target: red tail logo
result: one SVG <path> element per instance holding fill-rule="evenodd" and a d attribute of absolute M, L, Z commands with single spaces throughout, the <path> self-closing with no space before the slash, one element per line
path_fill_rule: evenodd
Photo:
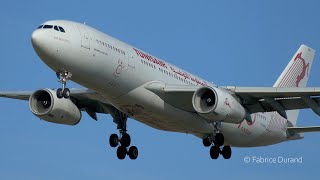
<path fill-rule="evenodd" d="M 304 58 L 302 56 L 302 52 L 299 53 L 298 53 L 294 60 L 294 61 L 301 60 L 303 64 L 302 71 L 297 77 L 296 80 L 296 87 L 298 87 L 300 82 L 301 82 L 301 80 L 305 77 L 306 73 L 308 77 L 309 63 L 306 64 L 306 62 Z"/>

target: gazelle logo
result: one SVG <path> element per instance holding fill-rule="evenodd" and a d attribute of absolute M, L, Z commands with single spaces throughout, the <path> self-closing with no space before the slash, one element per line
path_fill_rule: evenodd
<path fill-rule="evenodd" d="M 298 61 L 296 60 L 301 60 L 302 62 L 302 72 L 299 74 L 298 75 L 296 79 L 295 85 L 297 86 L 295 87 L 299 87 L 299 84 L 303 79 L 306 75 L 306 73 L 308 77 L 309 63 L 307 63 L 307 65 L 305 60 L 302 56 L 302 52 L 299 53 L 298 53 L 294 60 L 296 62 Z"/>
<path fill-rule="evenodd" d="M 224 104 L 230 108 L 231 110 L 231 106 L 229 101 L 228 98 L 226 98 Z"/>

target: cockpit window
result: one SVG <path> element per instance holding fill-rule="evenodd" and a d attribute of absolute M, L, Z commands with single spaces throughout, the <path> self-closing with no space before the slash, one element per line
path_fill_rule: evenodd
<path fill-rule="evenodd" d="M 46 25 L 41 25 L 36 29 L 52 29 L 52 28 L 57 31 L 59 31 L 65 33 L 64 27 L 63 29 L 61 26 L 54 25 L 50 25 L 44 24 Z"/>
<path fill-rule="evenodd" d="M 44 24 L 43 29 L 49 29 L 53 28 L 53 25 L 45 25 Z"/>
<path fill-rule="evenodd" d="M 59 25 L 59 28 L 61 32 L 65 32 L 65 30 L 61 27 Z"/>
<path fill-rule="evenodd" d="M 54 26 L 54 29 L 57 31 L 59 31 L 58 26 Z"/>

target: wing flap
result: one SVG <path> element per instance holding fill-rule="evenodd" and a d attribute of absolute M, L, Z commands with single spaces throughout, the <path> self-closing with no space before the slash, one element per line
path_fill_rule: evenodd
<path fill-rule="evenodd" d="M 301 99 L 303 98 L 292 98 L 288 99 L 279 99 L 275 101 L 279 102 L 285 110 L 304 109 L 310 107 Z M 250 113 L 263 112 L 267 112 L 274 111 L 276 110 L 265 101 L 263 100 L 261 101 L 259 101 L 253 104 L 250 104 L 246 105 L 246 107 L 249 111 Z M 320 98 L 312 98 L 314 101 L 319 102 Z"/>
<path fill-rule="evenodd" d="M 318 87 L 304 87 L 306 88 L 298 87 L 244 87 L 230 86 L 226 86 L 225 88 L 235 93 L 239 96 L 244 97 L 259 98 L 263 97 L 278 98 L 295 97 L 308 96 L 320 96 L 320 88 Z"/>

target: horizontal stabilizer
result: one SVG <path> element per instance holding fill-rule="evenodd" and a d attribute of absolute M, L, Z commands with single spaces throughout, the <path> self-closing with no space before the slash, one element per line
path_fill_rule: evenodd
<path fill-rule="evenodd" d="M 320 132 L 320 126 L 312 126 L 308 127 L 288 127 L 289 134 L 290 133 L 298 133 L 313 132 Z"/>

